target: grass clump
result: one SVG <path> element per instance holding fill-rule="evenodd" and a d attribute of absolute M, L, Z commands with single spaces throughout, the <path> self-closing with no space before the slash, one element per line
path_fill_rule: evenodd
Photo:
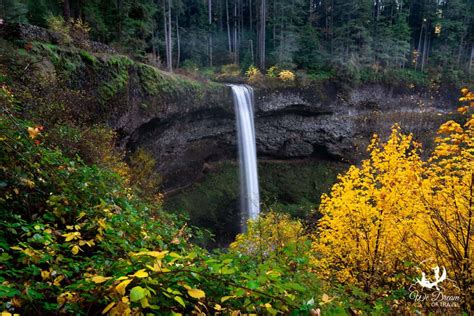
<path fill-rule="evenodd" d="M 93 54 L 89 52 L 81 49 L 79 53 L 83 60 L 88 63 L 93 65 L 97 63 L 98 62 L 96 57 Z"/>

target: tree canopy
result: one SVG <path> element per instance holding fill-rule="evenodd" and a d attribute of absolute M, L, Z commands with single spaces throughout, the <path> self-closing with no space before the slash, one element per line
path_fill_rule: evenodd
<path fill-rule="evenodd" d="M 0 16 L 6 20 L 47 26 L 51 16 L 62 16 L 66 21 L 77 19 L 87 22 L 91 29 L 90 34 L 93 39 L 115 45 L 132 54 L 139 56 L 151 55 L 155 62 L 171 70 L 179 65 L 213 66 L 234 63 L 242 65 L 245 69 L 252 64 L 263 69 L 273 65 L 286 68 L 301 68 L 307 70 L 330 68 L 343 68 L 349 71 L 365 66 L 376 68 L 412 68 L 423 71 L 430 67 L 439 72 L 449 72 L 457 76 L 462 71 L 471 72 L 474 35 L 473 2 L 468 0 L 375 0 L 321 0 L 221 0 L 113 0 L 72 1 L 34 0 L 1 0 L 0 5 Z"/>

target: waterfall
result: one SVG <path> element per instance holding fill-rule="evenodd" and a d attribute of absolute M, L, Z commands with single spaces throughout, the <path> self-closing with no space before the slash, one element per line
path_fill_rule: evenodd
<path fill-rule="evenodd" d="M 259 190 L 257 167 L 257 162 L 255 134 L 253 110 L 254 104 L 254 100 L 253 89 L 246 85 L 230 85 L 232 89 L 236 118 L 238 146 L 239 152 L 240 176 L 241 198 L 242 226 L 245 231 L 247 219 L 254 219 L 258 217 L 260 211 Z"/>

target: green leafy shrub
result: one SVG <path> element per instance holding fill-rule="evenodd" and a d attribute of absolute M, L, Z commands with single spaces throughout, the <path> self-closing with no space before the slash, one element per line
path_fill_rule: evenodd
<path fill-rule="evenodd" d="M 389 84 L 394 86 L 417 87 L 429 87 L 429 82 L 428 77 L 426 73 L 421 72 L 410 69 L 398 69 L 376 70 L 367 66 L 360 71 L 360 81 L 363 83 L 382 83 Z"/>
<path fill-rule="evenodd" d="M 197 72 L 199 71 L 199 67 L 197 63 L 191 59 L 186 59 L 182 64 L 181 68 L 182 68 L 185 70 L 192 72 Z"/>
<path fill-rule="evenodd" d="M 281 70 L 276 66 L 271 66 L 267 71 L 266 75 L 270 78 L 274 78 L 278 77 L 278 75 Z"/>
<path fill-rule="evenodd" d="M 335 76 L 335 72 L 331 70 L 321 70 L 319 71 L 312 71 L 307 74 L 309 80 L 319 82 L 323 82 L 327 80 L 333 79 Z"/>

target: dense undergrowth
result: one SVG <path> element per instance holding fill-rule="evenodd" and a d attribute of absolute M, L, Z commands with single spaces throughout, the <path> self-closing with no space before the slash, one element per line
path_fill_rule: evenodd
<path fill-rule="evenodd" d="M 298 312 L 312 308 L 318 294 L 316 276 L 308 271 L 308 259 L 304 252 L 296 252 L 290 244 L 284 248 L 286 255 L 272 260 L 257 260 L 252 256 L 235 252 L 211 254 L 187 241 L 196 231 L 188 228 L 181 219 L 162 211 L 160 200 L 140 197 L 140 193 L 130 184 L 125 172 L 113 171 L 119 164 L 109 166 L 85 163 L 79 155 L 69 156 L 51 144 L 47 129 L 21 118 L 16 109 L 20 106 L 5 85 L 2 90 L 1 143 L 1 226 L 0 241 L 2 249 L 0 277 L 1 283 L 2 310 L 24 314 L 48 314 L 54 312 L 86 314 L 95 314 L 107 309 L 111 314 L 123 315 L 138 312 L 172 313 L 198 311 L 208 313 L 238 310 L 255 313 Z"/>
<path fill-rule="evenodd" d="M 442 87 L 461 86 L 472 81 L 467 78 L 462 78 L 453 74 L 441 74 L 437 72 L 423 72 L 410 69 L 386 69 L 378 67 L 350 67 L 350 65 L 340 66 L 329 66 L 306 70 L 301 69 L 293 70 L 282 69 L 273 66 L 263 72 L 252 65 L 246 69 L 241 69 L 238 65 L 232 64 L 216 67 L 208 67 L 200 68 L 191 63 L 186 63 L 176 72 L 201 80 L 212 80 L 220 82 L 246 82 L 255 87 L 269 89 L 276 89 L 288 87 L 297 87 L 318 86 L 328 82 L 332 82 L 348 88 L 366 84 L 380 84 L 403 89 L 415 89 L 437 91 Z"/>

